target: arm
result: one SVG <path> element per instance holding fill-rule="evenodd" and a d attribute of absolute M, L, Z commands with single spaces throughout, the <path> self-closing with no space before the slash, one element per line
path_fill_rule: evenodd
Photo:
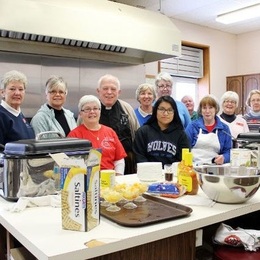
<path fill-rule="evenodd" d="M 5 145 L 6 142 L 5 141 L 6 132 L 9 127 L 10 126 L 6 125 L 3 119 L 3 117 L 1 114 L 0 123 L 0 144 Z"/>
<path fill-rule="evenodd" d="M 183 148 L 187 148 L 191 149 L 190 141 L 185 131 L 183 131 L 181 137 L 180 135 L 179 143 L 181 148 L 181 152 Z"/>
<path fill-rule="evenodd" d="M 74 117 L 73 111 L 72 113 L 70 110 L 63 108 L 65 117 L 69 126 L 70 130 L 74 129 L 77 125 L 77 123 Z"/>
<path fill-rule="evenodd" d="M 220 152 L 221 156 L 222 154 L 224 158 L 223 163 L 229 163 L 230 161 L 230 151 L 232 147 L 232 140 L 231 136 L 230 136 L 226 134 L 221 131 L 219 131 L 218 135 L 220 142 L 221 147 Z M 228 126 L 224 128 L 224 130 L 225 132 L 230 133 L 229 127 Z M 215 160 L 216 164 L 218 161 Z"/>
<path fill-rule="evenodd" d="M 122 159 L 115 161 L 114 162 L 114 168 L 116 172 L 116 175 L 124 175 L 125 163 L 124 159 L 122 157 Z"/>
<path fill-rule="evenodd" d="M 31 123 L 36 135 L 37 134 L 43 132 L 49 131 L 51 130 L 50 127 L 49 122 L 51 119 L 47 117 L 44 113 L 38 113 L 32 118 Z"/>
<path fill-rule="evenodd" d="M 183 160 L 182 159 L 182 150 L 183 148 L 187 148 L 191 149 L 190 143 L 189 139 L 186 134 L 184 130 L 181 134 L 179 139 L 178 140 L 178 145 L 177 150 L 178 148 L 176 155 L 176 159 L 179 161 Z"/>
<path fill-rule="evenodd" d="M 133 108 L 126 102 L 122 100 L 119 100 L 119 101 L 123 108 L 125 112 L 125 113 L 129 115 L 129 119 L 131 131 L 132 139 L 134 139 L 135 135 L 135 133 L 140 126 L 138 120 L 136 116 Z"/>
<path fill-rule="evenodd" d="M 193 123 L 191 121 L 185 129 L 185 132 L 187 136 L 187 137 L 189 140 L 191 148 L 196 144 L 197 138 L 194 137 L 198 135 L 195 133 L 195 129 L 196 129 Z"/>
<path fill-rule="evenodd" d="M 177 104 L 178 112 L 184 128 L 184 130 L 191 121 L 189 113 L 186 106 L 181 102 L 179 101 L 175 104 Z"/>
<path fill-rule="evenodd" d="M 144 127 L 139 128 L 136 133 L 134 141 L 133 150 L 136 156 L 136 159 L 137 163 L 142 162 L 148 162 L 148 159 L 146 153 L 147 149 L 147 145 L 145 140 L 146 140 L 145 136 L 145 132 L 142 130 L 147 126 L 142 126 Z"/>
<path fill-rule="evenodd" d="M 185 105 L 184 106 L 183 114 L 184 116 L 184 128 L 188 127 L 187 126 L 191 121 L 190 115 Z"/>

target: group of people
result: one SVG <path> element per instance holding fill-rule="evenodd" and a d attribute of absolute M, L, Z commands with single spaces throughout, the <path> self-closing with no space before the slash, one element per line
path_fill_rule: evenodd
<path fill-rule="evenodd" d="M 167 164 L 180 161 L 182 148 L 191 148 L 195 164 L 221 164 L 230 162 L 230 150 L 232 146 L 232 141 L 240 133 L 249 131 L 246 119 L 236 115 L 235 113 L 239 100 L 237 93 L 228 90 L 222 97 L 221 102 L 222 113 L 218 116 L 220 109 L 219 103 L 213 95 L 207 95 L 201 99 L 197 111 L 194 110 L 194 102 L 191 96 L 184 96 L 180 102 L 171 98 L 173 83 L 171 75 L 163 72 L 158 74 L 155 80 L 155 86 L 147 83 L 141 84 L 136 91 L 136 99 L 140 104 L 139 108 L 134 109 L 126 102 L 118 98 L 121 91 L 119 78 L 108 74 L 100 78 L 97 85 L 97 96 L 91 95 L 84 95 L 79 101 L 77 122 L 72 112 L 64 107 L 68 90 L 67 84 L 62 77 L 52 76 L 47 80 L 45 88 L 46 102 L 38 111 L 29 124 L 25 118 L 20 107 L 24 99 L 27 84 L 27 78 L 23 73 L 16 71 L 9 71 L 4 76 L 1 83 L 1 91 L 2 99 L 0 107 L 0 143 L 3 147 L 6 143 L 22 139 L 31 139 L 41 132 L 57 131 L 65 137 L 73 137 L 87 139 L 91 141 L 93 147 L 102 149 L 101 169 L 115 169 L 117 174 L 125 174 L 136 173 L 136 162 L 154 162 L 158 161 Z M 248 117 L 258 116 L 260 119 L 260 92 L 255 90 L 247 102 L 254 108 L 258 102 L 259 107 L 257 111 L 252 110 Z"/>
<path fill-rule="evenodd" d="M 132 173 L 137 170 L 135 168 L 136 163 L 133 151 L 133 145 L 134 135 L 139 126 L 138 122 L 133 109 L 129 104 L 119 99 L 120 89 L 120 83 L 118 79 L 111 75 L 105 75 L 99 79 L 97 90 L 98 98 L 92 95 L 83 96 L 80 100 L 78 105 L 79 111 L 77 123 L 73 113 L 69 110 L 64 108 L 68 91 L 67 85 L 63 78 L 58 76 L 52 76 L 47 80 L 45 88 L 46 99 L 46 103 L 42 105 L 29 124 L 21 111 L 21 105 L 24 99 L 27 82 L 27 78 L 23 73 L 14 70 L 6 73 L 1 82 L 1 93 L 2 99 L 0 107 L 0 143 L 3 148 L 6 143 L 24 139 L 34 139 L 37 134 L 46 132 L 47 138 L 53 138 L 54 132 L 58 132 L 65 137 L 71 137 L 84 138 L 91 141 L 93 148 L 101 148 L 102 152 L 101 169 L 115 169 L 117 174 Z"/>

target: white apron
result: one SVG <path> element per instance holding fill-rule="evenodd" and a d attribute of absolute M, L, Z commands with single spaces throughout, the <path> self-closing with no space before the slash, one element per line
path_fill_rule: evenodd
<path fill-rule="evenodd" d="M 215 134 L 214 132 L 213 132 L 205 134 L 202 133 L 202 129 L 200 129 L 197 141 L 195 145 L 192 149 L 191 151 L 193 156 L 193 162 L 195 165 L 208 164 L 212 164 L 212 159 L 218 155 L 220 151 L 220 145 L 217 133 L 218 133 L 218 129 Z"/>

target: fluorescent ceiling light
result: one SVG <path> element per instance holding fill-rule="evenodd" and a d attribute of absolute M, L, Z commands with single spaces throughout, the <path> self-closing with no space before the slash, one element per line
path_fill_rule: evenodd
<path fill-rule="evenodd" d="M 225 24 L 229 24 L 245 20 L 251 19 L 256 17 L 260 17 L 260 4 L 258 4 L 250 6 L 240 9 L 230 12 L 222 14 L 217 16 L 216 21 Z"/>

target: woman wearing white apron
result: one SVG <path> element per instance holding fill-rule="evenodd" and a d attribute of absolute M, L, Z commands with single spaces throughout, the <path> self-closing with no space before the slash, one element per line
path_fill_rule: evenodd
<path fill-rule="evenodd" d="M 199 118 L 191 122 L 186 128 L 186 133 L 191 142 L 192 151 L 193 157 L 193 162 L 195 165 L 208 164 L 214 163 L 219 164 L 230 163 L 230 150 L 232 147 L 232 140 L 229 128 L 226 124 L 222 122 L 217 115 L 219 111 L 219 107 L 218 103 L 215 98 L 211 95 L 206 95 L 200 102 L 198 110 Z"/>

